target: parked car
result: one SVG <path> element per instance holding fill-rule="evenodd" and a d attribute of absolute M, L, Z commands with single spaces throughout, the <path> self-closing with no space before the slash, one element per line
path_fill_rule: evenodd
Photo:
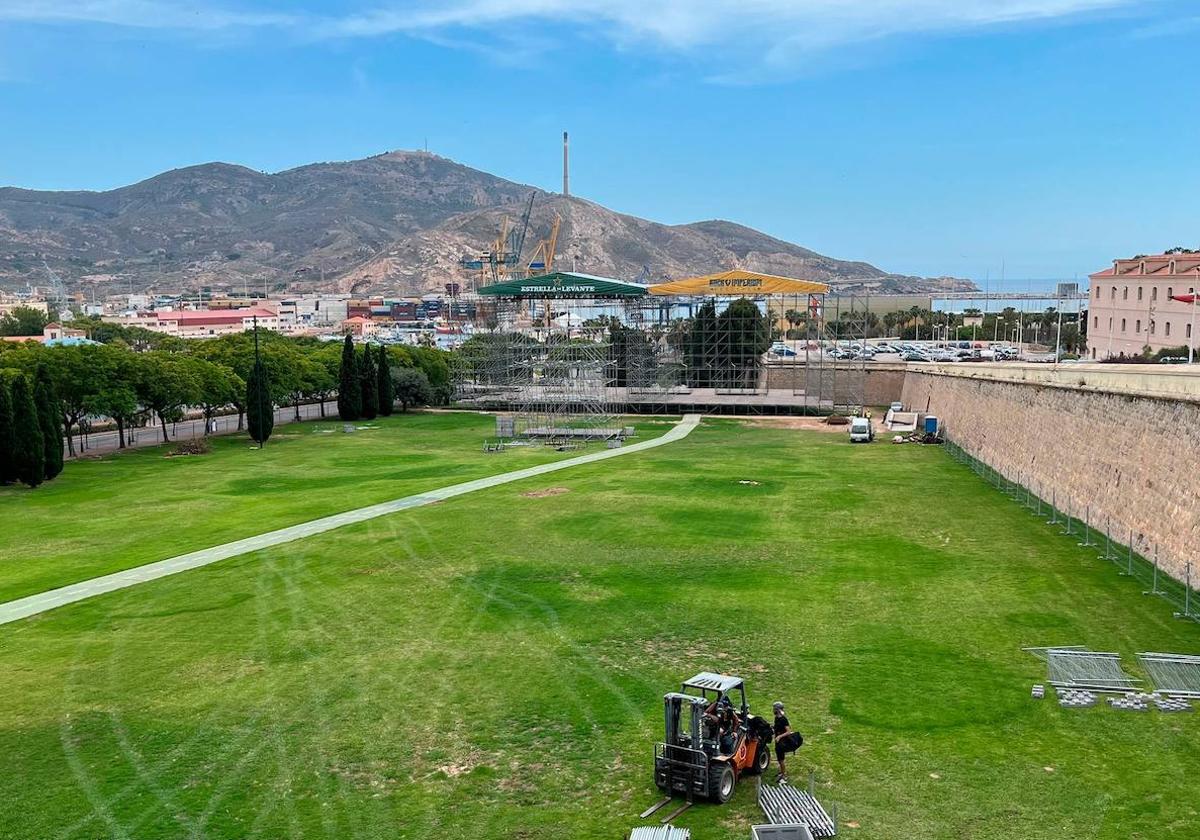
<path fill-rule="evenodd" d="M 1159 364 L 1187 364 L 1188 362 L 1187 357 L 1181 356 L 1165 356 L 1159 359 Z"/>
<path fill-rule="evenodd" d="M 874 430 L 872 422 L 869 418 L 861 417 L 856 417 L 851 419 L 849 434 L 851 443 L 862 442 L 871 443 L 874 438 Z"/>
<path fill-rule="evenodd" d="M 895 401 L 890 404 L 889 408 L 893 412 L 900 412 L 904 410 L 903 403 L 899 401 Z"/>

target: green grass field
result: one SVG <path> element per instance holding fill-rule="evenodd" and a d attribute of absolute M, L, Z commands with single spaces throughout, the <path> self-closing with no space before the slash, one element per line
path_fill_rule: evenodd
<path fill-rule="evenodd" d="M 837 803 L 845 837 L 867 838 L 1195 838 L 1200 824 L 1200 716 L 1066 709 L 1028 697 L 1045 668 L 1021 647 L 1074 643 L 1123 653 L 1131 671 L 1135 650 L 1200 652 L 1200 626 L 1172 619 L 1170 609 L 930 446 L 849 446 L 842 435 L 755 427 L 710 419 L 685 440 L 659 449 L 480 492 L 185 573 L 0 628 L 0 837 L 620 838 L 657 795 L 651 780 L 652 746 L 662 727 L 661 695 L 698 670 L 740 673 L 759 712 L 781 697 L 808 743 L 791 762 L 795 777 L 815 769 L 824 800 Z M 225 441 L 214 455 L 181 463 L 148 453 L 71 466 L 45 493 L 0 493 L 0 550 L 9 597 L 45 580 L 76 579 L 254 530 L 503 469 L 549 454 L 479 454 L 487 417 L 422 415 L 396 419 L 385 435 L 285 437 L 270 451 L 277 477 L 259 480 L 244 442 Z M 678 820 L 699 840 L 742 840 L 760 816 L 748 783 L 727 806 L 698 805 Z M 417 439 L 426 447 L 415 461 L 400 444 Z M 372 488 L 350 480 L 367 469 Z"/>
<path fill-rule="evenodd" d="M 157 447 L 71 463 L 68 476 L 31 492 L 22 487 L 0 487 L 0 511 L 18 527 L 0 527 L 0 602 L 350 509 L 563 457 L 549 448 L 520 448 L 484 457 L 482 439 L 494 434 L 494 420 L 489 416 L 424 413 L 371 421 L 374 428 L 343 435 L 341 422 L 320 422 L 281 426 L 263 451 L 257 452 L 245 436 L 213 437 L 213 454 L 202 457 L 166 457 L 172 447 Z"/>

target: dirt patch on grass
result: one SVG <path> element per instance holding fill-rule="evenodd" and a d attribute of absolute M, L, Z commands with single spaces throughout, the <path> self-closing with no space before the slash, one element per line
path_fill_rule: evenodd
<path fill-rule="evenodd" d="M 752 428 L 766 428 L 811 431 L 844 434 L 845 430 L 844 426 L 829 426 L 822 417 L 805 417 L 793 416 L 791 417 L 760 417 L 741 420 L 740 422 Z"/>
<path fill-rule="evenodd" d="M 542 498 L 556 496 L 570 492 L 570 488 L 560 487 L 553 487 L 539 490 L 525 492 L 520 495 L 525 498 Z"/>

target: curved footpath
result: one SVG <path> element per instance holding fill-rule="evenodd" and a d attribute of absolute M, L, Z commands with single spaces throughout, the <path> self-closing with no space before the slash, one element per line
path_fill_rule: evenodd
<path fill-rule="evenodd" d="M 0 605 L 0 624 L 9 623 L 98 595 L 132 586 L 234 557 L 329 531 L 341 527 L 473 492 L 582 465 L 656 448 L 686 438 L 699 423 L 700 414 L 687 414 L 676 426 L 657 438 L 615 449 L 608 449 L 572 458 L 457 484 L 333 515 L 236 541 L 114 573 L 12 601 Z"/>

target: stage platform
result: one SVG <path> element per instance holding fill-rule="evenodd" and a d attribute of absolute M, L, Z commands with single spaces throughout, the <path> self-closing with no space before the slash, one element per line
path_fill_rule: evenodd
<path fill-rule="evenodd" d="M 661 391 L 610 387 L 605 390 L 604 400 L 613 413 L 695 413 L 749 415 L 811 415 L 832 413 L 834 406 L 832 402 L 789 389 L 740 390 L 734 393 L 712 388 L 671 389 Z M 535 386 L 523 386 L 518 388 L 482 389 L 460 393 L 456 401 L 457 406 L 497 411 L 519 411 L 540 404 L 553 404 L 569 412 L 571 403 L 557 388 L 543 392 Z"/>

